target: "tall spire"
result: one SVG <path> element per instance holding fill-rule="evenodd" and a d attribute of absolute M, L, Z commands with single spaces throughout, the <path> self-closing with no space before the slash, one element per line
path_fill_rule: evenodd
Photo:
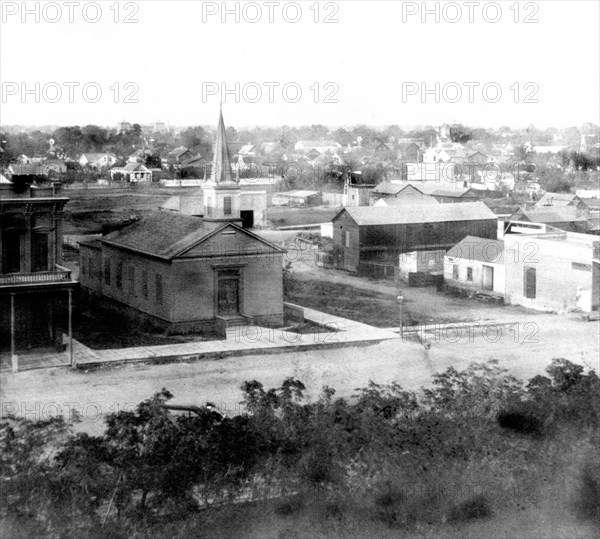
<path fill-rule="evenodd" d="M 221 104 L 214 148 L 213 162 L 211 176 L 211 182 L 217 183 L 228 182 L 235 182 L 235 176 L 232 170 L 226 136 L 226 131 L 224 123 Z"/>

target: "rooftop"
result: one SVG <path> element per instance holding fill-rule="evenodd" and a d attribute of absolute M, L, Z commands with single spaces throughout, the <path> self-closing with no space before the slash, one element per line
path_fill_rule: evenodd
<path fill-rule="evenodd" d="M 188 216 L 170 212 L 156 212 L 104 237 L 102 242 L 107 244 L 125 248 L 151 255 L 169 259 L 176 255 L 191 243 L 202 239 L 214 231 L 215 226 L 205 222 L 198 217 Z"/>
<path fill-rule="evenodd" d="M 502 264 L 504 261 L 504 241 L 471 236 L 468 236 L 449 250 L 446 255 L 448 258 L 465 259 L 471 261 L 479 261 L 489 263 L 495 263 Z"/>
<path fill-rule="evenodd" d="M 427 203 L 420 204 L 416 201 L 409 205 L 382 207 L 368 207 L 346 208 L 337 215 L 334 220 L 345 212 L 359 225 L 382 225 L 462 221 L 483 220 L 497 220 L 497 216 L 482 202 L 451 204 L 439 204 L 435 206 Z"/>

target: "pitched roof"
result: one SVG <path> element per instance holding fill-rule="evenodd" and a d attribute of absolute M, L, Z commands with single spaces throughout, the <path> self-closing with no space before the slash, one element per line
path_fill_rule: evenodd
<path fill-rule="evenodd" d="M 415 189 L 420 192 L 422 192 L 419 188 L 414 185 L 408 183 L 404 183 L 400 184 L 388 182 L 382 182 L 373 189 L 373 193 L 395 195 L 399 193 L 408 187 Z"/>
<path fill-rule="evenodd" d="M 214 227 L 209 226 L 199 218 L 166 212 L 156 212 L 104 237 L 101 241 L 105 243 L 164 258 L 171 258 L 181 251 L 182 244 L 189 244 L 200 240 L 213 231 Z"/>
<path fill-rule="evenodd" d="M 473 236 L 466 236 L 463 240 L 447 251 L 446 256 L 451 259 L 465 259 L 471 261 L 480 261 L 486 263 L 493 263 L 502 264 L 504 261 L 504 241 L 477 237 Z"/>
<path fill-rule="evenodd" d="M 580 214 L 579 210 L 573 206 L 554 206 L 552 207 L 545 207 L 539 208 L 537 207 L 527 210 L 522 209 L 517 211 L 511 218 L 520 216 L 532 222 L 547 223 L 574 222 L 587 222 L 587 218 Z"/>
<path fill-rule="evenodd" d="M 169 152 L 168 156 L 171 157 L 178 158 L 185 154 L 185 153 L 189 152 L 189 149 L 183 146 L 181 147 L 175 148 L 175 149 L 170 152 Z"/>
<path fill-rule="evenodd" d="M 247 155 L 247 154 L 255 152 L 255 146 L 252 144 L 248 144 L 243 146 L 239 149 L 238 154 L 243 155 Z"/>
<path fill-rule="evenodd" d="M 422 192 L 427 195 L 436 196 L 454 197 L 459 198 L 472 191 L 470 188 L 449 186 L 442 182 L 423 182 L 423 184 L 419 184 L 415 186 Z"/>
<path fill-rule="evenodd" d="M 546 193 L 535 205 L 536 207 L 559 206 L 566 206 L 576 199 L 578 195 L 571 193 Z"/>
<path fill-rule="evenodd" d="M 213 223 L 204 221 L 200 218 L 166 211 L 162 212 L 156 212 L 102 238 L 102 243 L 165 259 L 171 259 L 181 254 L 226 227 L 232 227 L 258 240 L 276 250 L 283 251 L 281 249 L 258 236 L 232 223 Z"/>
<path fill-rule="evenodd" d="M 461 221 L 482 220 L 497 220 L 497 216 L 482 202 L 454 204 L 439 204 L 435 206 L 428 203 L 419 204 L 416 200 L 413 204 L 407 205 L 384 207 L 378 207 L 372 206 L 368 207 L 346 208 L 336 215 L 335 220 L 345 212 L 359 225 L 383 225 Z"/>

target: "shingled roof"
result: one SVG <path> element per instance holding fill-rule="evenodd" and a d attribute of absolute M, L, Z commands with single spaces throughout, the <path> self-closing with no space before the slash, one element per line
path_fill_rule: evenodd
<path fill-rule="evenodd" d="M 200 218 L 167 211 L 161 211 L 152 214 L 104 237 L 100 240 L 105 244 L 169 260 L 183 253 L 215 233 L 227 227 L 232 227 L 240 232 L 257 240 L 277 251 L 283 250 L 257 235 L 232 223 L 207 222 Z"/>
<path fill-rule="evenodd" d="M 169 259 L 183 250 L 187 246 L 202 239 L 215 230 L 215 226 L 204 222 L 200 218 L 168 212 L 156 212 L 104 237 L 102 241 L 107 244 L 125 248 L 147 254 Z"/>
<path fill-rule="evenodd" d="M 497 216 L 482 202 L 430 205 L 432 204 L 419 204 L 416 200 L 413 205 L 401 206 L 379 207 L 372 206 L 368 207 L 346 208 L 336 215 L 334 222 L 345 212 L 359 225 L 367 226 L 442 222 L 488 220 L 497 220 Z"/>

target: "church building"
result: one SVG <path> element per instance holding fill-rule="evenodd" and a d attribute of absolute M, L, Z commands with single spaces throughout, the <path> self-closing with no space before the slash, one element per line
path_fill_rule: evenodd
<path fill-rule="evenodd" d="M 221 114 L 218 130 L 216 135 L 215 150 L 210 178 L 203 183 L 202 189 L 193 192 L 171 197 L 160 207 L 161 210 L 186 215 L 203 217 L 214 220 L 213 212 L 213 206 L 218 207 L 219 211 L 228 216 L 234 214 L 239 215 L 240 223 L 243 228 L 257 228 L 266 225 L 268 201 L 278 182 L 275 176 L 263 177 L 240 178 L 240 164 L 232 166 L 231 156 L 228 151 L 225 129 Z M 216 177 L 221 185 L 219 193 L 215 192 Z M 225 152 L 217 156 L 216 151 Z M 237 204 L 234 208 L 232 203 Z"/>
<path fill-rule="evenodd" d="M 273 327 L 283 325 L 282 250 L 243 227 L 240 209 L 240 187 L 232 170 L 221 111 L 218 125 L 211 176 L 203 190 L 203 218 L 160 210 L 96 241 L 80 243 L 80 283 L 83 288 L 117 306 L 123 311 L 173 332 L 209 332 L 223 336 L 228 325 L 244 323 Z"/>

